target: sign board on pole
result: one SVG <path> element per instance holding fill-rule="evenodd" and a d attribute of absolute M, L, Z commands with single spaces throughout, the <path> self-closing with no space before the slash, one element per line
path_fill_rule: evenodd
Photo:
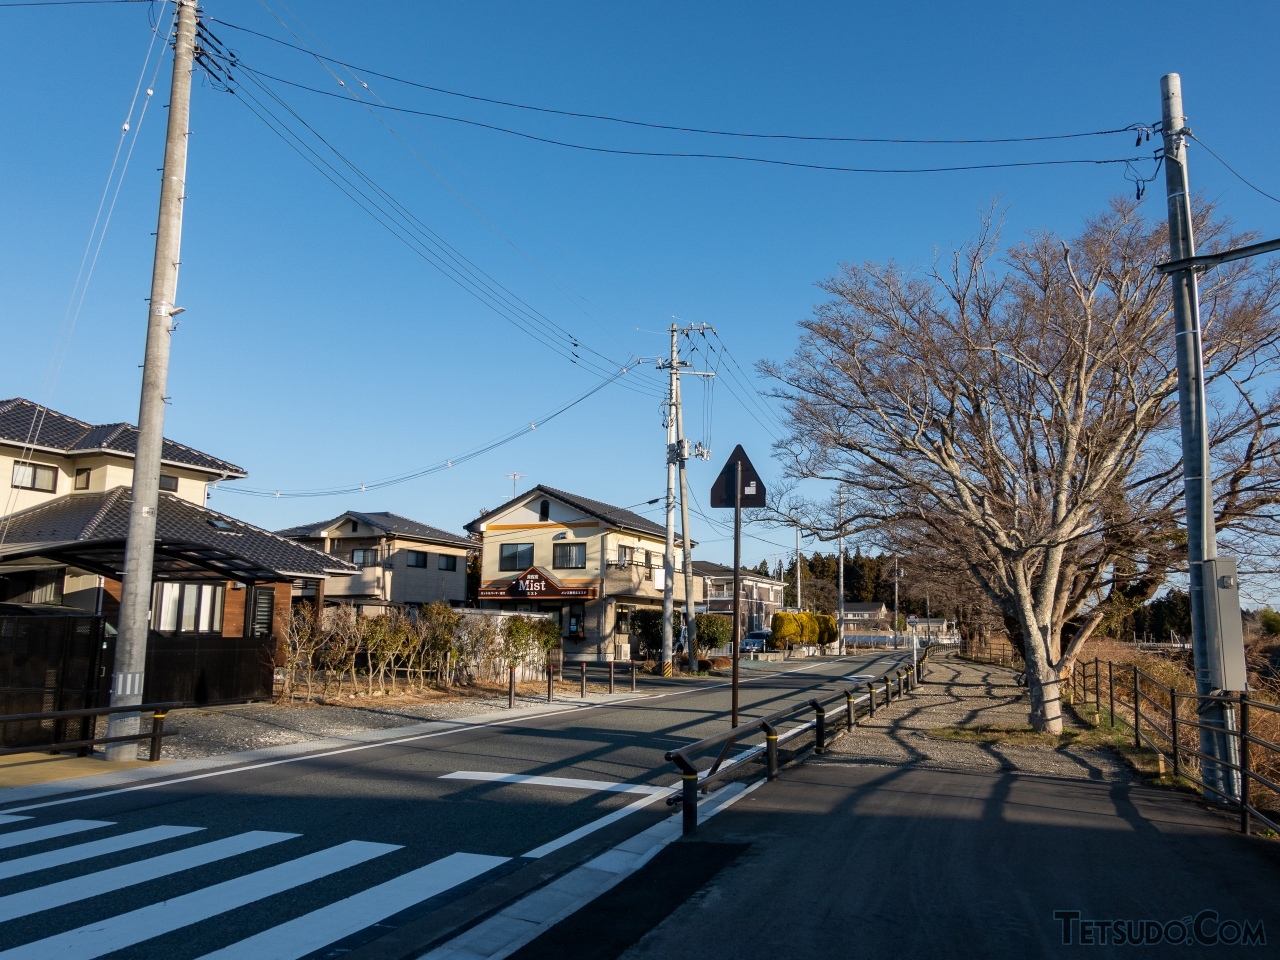
<path fill-rule="evenodd" d="M 713 485 L 710 496 L 710 507 L 733 509 L 735 505 L 734 486 L 735 463 L 740 463 L 742 484 L 741 503 L 742 508 L 764 507 L 766 503 L 766 491 L 765 486 L 741 445 L 737 445 Z"/>

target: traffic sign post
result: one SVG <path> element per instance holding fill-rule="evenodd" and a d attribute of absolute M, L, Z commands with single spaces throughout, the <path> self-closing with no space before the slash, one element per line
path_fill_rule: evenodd
<path fill-rule="evenodd" d="M 737 445 L 711 488 L 710 507 L 734 510 L 734 522 L 732 626 L 732 696 L 731 723 L 733 727 L 739 726 L 739 652 L 741 637 L 740 602 L 741 594 L 741 512 L 743 507 L 761 507 L 765 505 L 766 488 L 742 447 Z"/>

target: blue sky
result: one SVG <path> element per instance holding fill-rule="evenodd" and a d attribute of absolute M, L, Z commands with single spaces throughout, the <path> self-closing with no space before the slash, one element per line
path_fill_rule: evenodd
<path fill-rule="evenodd" d="M 676 125 L 758 132 L 894 138 L 982 138 L 1090 131 L 1159 120 L 1159 76 L 1181 72 L 1192 129 L 1262 189 L 1280 195 L 1273 69 L 1280 8 L 1258 3 L 1192 3 L 556 4 L 208 0 L 206 15 L 294 42 L 281 20 L 316 51 L 388 74 L 479 96 Z M 1113 194 L 1132 191 L 1120 167 L 1090 165 L 888 176 L 826 172 L 728 161 L 623 156 L 566 149 L 439 119 L 370 110 L 286 86 L 273 87 L 287 104 L 405 208 L 507 289 L 611 362 L 662 352 L 669 318 L 714 325 L 752 383 L 755 360 L 789 355 L 797 323 L 823 295 L 812 285 L 847 261 L 895 259 L 919 265 L 970 236 L 993 201 L 1003 206 L 1007 238 L 1041 227 L 1070 233 Z M 179 303 L 187 308 L 174 339 L 166 434 L 247 467 L 250 487 L 291 490 L 366 482 L 430 465 L 505 434 L 591 388 L 600 378 L 540 345 L 441 275 L 318 175 L 232 95 L 196 80 Z M 137 142 L 81 313 L 66 337 L 67 302 L 149 42 L 151 5 L 143 3 L 0 9 L 5 147 L 0 153 L 0 322 L 6 358 L 0 396 L 23 395 L 89 421 L 135 420 L 168 79 L 165 63 Z M 512 494 L 508 472 L 625 506 L 662 495 L 664 437 L 650 366 L 605 389 L 530 435 L 445 472 L 381 491 L 322 499 L 253 499 L 218 490 L 209 505 L 271 529 L 330 516 L 344 509 L 389 510 L 453 530 Z M 382 101 L 575 142 L 631 150 L 741 153 L 822 164 L 892 167 L 1151 155 L 1125 135 L 1035 145 L 933 146 L 774 143 L 671 133 L 523 111 L 434 94 L 356 71 Z M 723 382 L 716 387 L 710 463 L 693 463 L 691 481 L 701 501 L 733 444 L 742 443 L 768 481 L 772 435 Z M 1280 205 L 1254 194 L 1202 151 L 1192 148 L 1192 182 L 1244 228 L 1280 236 Z M 336 93 L 343 89 L 313 58 L 216 22 L 212 28 L 251 68 Z M 759 529 L 743 550 L 750 562 L 784 555 L 793 538 L 784 531 Z M 723 532 L 696 519 L 702 557 L 726 561 L 731 547 Z M 687 384 L 687 432 L 702 439 L 702 388 Z M 1152 215 L 1163 216 L 1163 181 L 1152 185 Z"/>

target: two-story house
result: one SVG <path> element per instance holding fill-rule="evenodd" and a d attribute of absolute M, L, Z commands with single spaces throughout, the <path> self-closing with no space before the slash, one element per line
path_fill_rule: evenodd
<path fill-rule="evenodd" d="M 326 521 L 277 530 L 278 534 L 349 562 L 359 570 L 354 576 L 330 581 L 298 581 L 294 588 L 294 597 L 315 600 L 318 590 L 323 592 L 323 601 L 350 603 L 369 613 L 386 604 L 421 605 L 441 600 L 457 607 L 466 602 L 466 570 L 468 553 L 478 548 L 474 541 L 393 513 L 348 511 Z"/>
<path fill-rule="evenodd" d="M 741 594 L 739 609 L 742 635 L 752 631 L 769 629 L 773 615 L 782 608 L 785 582 L 745 569 L 741 573 Z M 734 573 L 732 567 L 710 562 L 694 560 L 693 565 L 694 574 L 702 580 L 705 612 L 732 617 Z"/>
<path fill-rule="evenodd" d="M 481 539 L 481 580 L 479 595 L 482 607 L 512 611 L 544 612 L 560 624 L 565 661 L 626 659 L 632 655 L 630 622 L 632 613 L 639 608 L 661 609 L 664 581 L 665 528 L 629 510 L 539 484 L 468 524 L 466 529 Z M 677 538 L 674 592 L 678 609 L 684 607 L 683 547 Z M 700 580 L 695 579 L 695 604 L 700 598 Z"/>
<path fill-rule="evenodd" d="M 154 560 L 154 582 L 144 699 L 214 702 L 271 695 L 271 662 L 288 621 L 292 582 L 298 578 L 346 577 L 357 571 L 351 564 L 205 507 L 208 484 L 245 477 L 241 467 L 167 439 L 163 443 Z M 126 423 L 94 425 L 18 398 L 0 402 L 0 616 L 61 613 L 101 618 L 109 641 L 117 620 L 137 437 L 136 427 Z M 0 636 L 0 658 L 17 655 Z"/>

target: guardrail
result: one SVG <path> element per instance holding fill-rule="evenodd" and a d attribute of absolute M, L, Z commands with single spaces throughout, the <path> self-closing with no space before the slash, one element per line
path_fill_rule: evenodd
<path fill-rule="evenodd" d="M 1241 833 L 1249 833 L 1254 818 L 1280 833 L 1280 745 L 1258 734 L 1274 730 L 1280 736 L 1280 706 L 1245 695 L 1205 695 L 1177 691 L 1133 665 L 1116 670 L 1116 664 L 1108 660 L 1104 678 L 1100 658 L 1091 662 L 1079 663 L 1067 684 L 1073 704 L 1078 697 L 1085 706 L 1090 702 L 1090 670 L 1092 666 L 1092 699 L 1101 715 L 1102 693 L 1106 693 L 1110 726 L 1115 727 L 1118 719 L 1134 731 L 1134 747 L 1146 746 L 1162 759 L 1170 762 L 1174 776 L 1184 778 L 1239 808 Z M 1198 749 L 1199 731 L 1207 729 L 1235 738 L 1240 762 L 1232 763 L 1208 757 Z M 1239 776 L 1239 796 L 1234 796 L 1201 779 L 1199 761 L 1209 759 Z M 1211 728 L 1197 719 L 1203 704 L 1220 703 L 1235 708 L 1238 724 L 1234 729 Z M 1127 718 L 1117 711 L 1117 706 L 1129 712 Z M 1259 802 L 1267 802 L 1266 810 L 1259 809 Z"/>
<path fill-rule="evenodd" d="M 154 762 L 160 759 L 161 739 L 167 735 L 164 731 L 164 720 L 168 711 L 182 706 L 181 701 L 133 706 L 110 707 L 9 715 L 0 716 L 0 742 L 3 742 L 3 733 L 6 723 L 58 721 L 75 718 L 85 718 L 124 713 L 151 713 L 151 730 L 132 735 L 87 738 L 71 741 L 57 741 L 46 744 L 38 744 L 15 747 L 0 747 L 0 755 L 45 751 L 54 752 L 64 750 L 88 748 L 113 743 L 151 741 L 149 761 Z"/>
<path fill-rule="evenodd" d="M 779 774 L 778 745 L 812 728 L 815 732 L 813 752 L 821 755 L 833 737 L 829 737 L 830 706 L 843 702 L 844 710 L 835 712 L 836 718 L 843 717 L 845 734 L 855 727 L 859 716 L 873 716 L 878 708 L 876 687 L 882 685 L 882 704 L 886 706 L 899 699 L 915 688 L 921 680 L 929 650 L 921 649 L 914 669 L 908 664 L 878 679 L 859 684 L 823 700 L 813 698 L 776 711 L 763 717 L 750 719 L 724 732 L 665 754 L 665 759 L 676 764 L 682 778 L 682 793 L 667 803 L 682 803 L 683 836 L 696 835 L 698 795 L 708 790 L 711 783 L 737 770 L 741 763 L 763 752 L 765 756 L 766 778 L 773 781 Z M 725 760 L 733 746 L 758 733 L 764 733 L 764 742 L 726 765 Z M 779 734 L 778 726 L 782 721 L 813 710 L 814 719 Z M 699 771 L 696 758 L 716 747 L 723 747 L 707 770 Z"/>

